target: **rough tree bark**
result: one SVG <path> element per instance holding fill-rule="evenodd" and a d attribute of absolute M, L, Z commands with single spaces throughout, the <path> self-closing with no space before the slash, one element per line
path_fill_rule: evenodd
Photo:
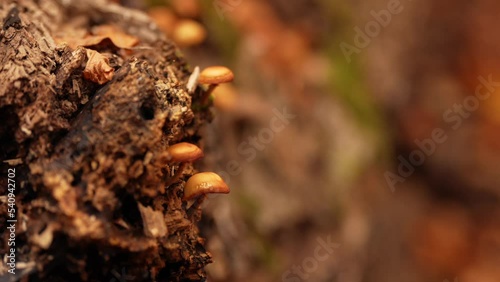
<path fill-rule="evenodd" d="M 8 217 L 6 201 L 7 168 L 16 168 L 16 275 L 8 274 L 4 263 L 0 268 L 0 277 L 12 280 L 37 281 L 205 281 L 203 267 L 211 261 L 195 225 L 200 216 L 199 206 L 187 208 L 187 203 L 181 201 L 185 181 L 196 170 L 189 164 L 179 181 L 167 187 L 167 183 L 178 167 L 161 159 L 169 145 L 184 141 L 200 145 L 199 127 L 211 118 L 209 108 L 199 103 L 203 90 L 198 87 L 192 95 L 188 93 L 185 86 L 189 76 L 188 67 L 174 45 L 162 35 L 145 15 L 104 1 L 54 0 L 8 0 L 0 2 L 0 121 L 1 166 L 0 187 L 1 204 L 0 209 L 0 254 L 8 253 L 6 223 Z M 93 27 L 110 24 L 139 39 L 139 45 L 129 48 L 120 48 L 106 41 L 92 46 L 71 48 L 66 45 L 56 43 L 55 38 L 74 38 L 91 33 Z M 106 57 L 114 71 L 113 79 L 102 85 L 85 79 L 83 73 L 88 59 L 86 49 L 93 49 Z"/>

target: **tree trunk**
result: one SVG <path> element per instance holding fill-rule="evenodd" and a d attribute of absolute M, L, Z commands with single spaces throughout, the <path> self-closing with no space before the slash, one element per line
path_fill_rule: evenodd
<path fill-rule="evenodd" d="M 175 46 L 160 33 L 146 15 L 104 1 L 54 0 L 8 0 L 0 2 L 0 61 L 0 140 L 2 161 L 0 223 L 1 228 L 0 253 L 9 254 L 8 240 L 10 235 L 7 220 L 15 218 L 15 271 L 2 264 L 0 271 L 0 281 L 14 281 L 21 278 L 30 281 L 205 281 L 203 267 L 212 261 L 195 226 L 200 216 L 199 206 L 188 211 L 186 203 L 181 201 L 185 180 L 196 171 L 189 164 L 178 181 L 167 187 L 167 183 L 179 166 L 164 161 L 165 150 L 171 145 L 183 141 L 199 145 L 198 129 L 211 118 L 209 109 L 200 103 L 203 90 L 198 88 L 190 95 L 185 86 L 189 75 L 187 66 Z M 109 24 L 140 41 L 136 46 L 118 46 L 113 38 L 105 38 L 100 42 L 77 47 L 56 42 L 88 39 L 96 27 Z M 113 76 L 109 81 L 96 82 L 84 73 L 91 63 L 89 50 L 97 51 L 108 65 Z M 15 169 L 15 212 L 8 211 L 8 169 Z"/>

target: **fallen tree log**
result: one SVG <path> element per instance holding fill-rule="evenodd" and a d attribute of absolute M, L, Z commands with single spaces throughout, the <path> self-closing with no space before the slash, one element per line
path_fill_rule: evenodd
<path fill-rule="evenodd" d="M 204 90 L 199 87 L 189 94 L 185 86 L 189 77 L 188 66 L 172 43 L 161 34 L 146 15 L 104 1 L 52 0 L 8 0 L 0 3 L 0 117 L 4 124 L 0 126 L 2 170 L 15 169 L 15 213 L 9 212 L 7 204 L 7 172 L 0 176 L 2 203 L 0 210 L 0 254 L 9 254 L 7 220 L 16 217 L 15 246 L 16 269 L 12 272 L 4 263 L 0 268 L 0 277 L 13 281 L 23 278 L 27 281 L 154 281 L 205 281 L 203 267 L 212 261 L 195 226 L 200 216 L 199 206 L 188 208 L 182 198 L 185 181 L 196 171 L 189 163 L 174 184 L 171 180 L 178 169 L 178 164 L 169 163 L 165 154 L 168 147 L 179 142 L 200 143 L 199 128 L 211 118 L 209 108 L 202 104 Z M 96 29 L 112 27 L 113 32 L 103 35 Z"/>

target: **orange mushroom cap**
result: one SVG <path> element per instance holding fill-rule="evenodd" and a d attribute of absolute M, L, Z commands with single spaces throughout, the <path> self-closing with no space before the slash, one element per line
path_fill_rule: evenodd
<path fill-rule="evenodd" d="M 234 75 L 232 71 L 228 68 L 223 66 L 211 66 L 213 67 L 208 67 L 203 70 L 200 74 L 199 79 L 198 77 L 198 82 L 202 84 L 217 84 L 226 83 L 230 82 L 234 80 Z"/>
<path fill-rule="evenodd" d="M 204 195 L 210 193 L 221 193 L 226 194 L 230 192 L 230 189 L 221 177 L 215 173 L 211 172 L 204 172 L 193 175 L 189 178 L 184 188 L 184 193 L 183 200 L 191 200 L 199 196 Z"/>
<path fill-rule="evenodd" d="M 196 145 L 185 142 L 182 142 L 171 146 L 166 150 L 169 155 L 169 160 L 175 162 L 192 162 L 200 158 L 204 155 L 202 150 L 198 147 Z"/>
<path fill-rule="evenodd" d="M 172 37 L 173 41 L 182 47 L 189 47 L 197 45 L 202 43 L 206 38 L 207 34 L 206 30 L 203 25 L 202 25 L 196 21 L 192 20 L 188 20 L 180 20 L 176 25 L 172 33 Z"/>

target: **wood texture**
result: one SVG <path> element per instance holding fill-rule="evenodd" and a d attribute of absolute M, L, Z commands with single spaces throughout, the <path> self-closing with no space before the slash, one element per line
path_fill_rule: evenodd
<path fill-rule="evenodd" d="M 16 278 L 25 277 L 26 281 L 112 281 L 119 276 L 126 281 L 205 281 L 203 267 L 212 260 L 205 250 L 195 224 L 199 220 L 200 212 L 187 211 L 186 203 L 181 201 L 185 180 L 196 171 L 188 164 L 181 178 L 170 186 L 165 186 L 179 166 L 167 163 L 161 157 L 169 146 L 182 141 L 199 144 L 198 130 L 211 117 L 208 108 L 198 103 L 203 90 L 199 88 L 191 95 L 184 89 L 189 75 L 188 67 L 173 44 L 162 35 L 144 14 L 102 1 L 11 0 L 0 3 L 0 118 L 4 123 L 0 128 L 1 160 L 18 160 L 10 163 L 2 162 L 1 168 L 16 167 L 18 187 L 16 193 L 17 217 L 20 227 L 16 232 L 18 268 Z M 96 26 L 110 24 L 139 39 L 139 45 L 124 50 L 108 43 L 85 47 L 105 55 L 114 71 L 113 80 L 101 85 L 85 79 L 83 73 L 88 58 L 84 47 L 71 48 L 56 42 L 57 38 L 86 36 Z M 0 209 L 0 226 L 6 220 L 7 212 L 3 205 Z M 0 248 L 6 248 L 7 232 L 0 237 Z M 6 276 L 5 269 L 0 269 L 0 275 L 12 279 L 12 275 Z M 1 175 L 2 185 L 7 180 Z"/>

